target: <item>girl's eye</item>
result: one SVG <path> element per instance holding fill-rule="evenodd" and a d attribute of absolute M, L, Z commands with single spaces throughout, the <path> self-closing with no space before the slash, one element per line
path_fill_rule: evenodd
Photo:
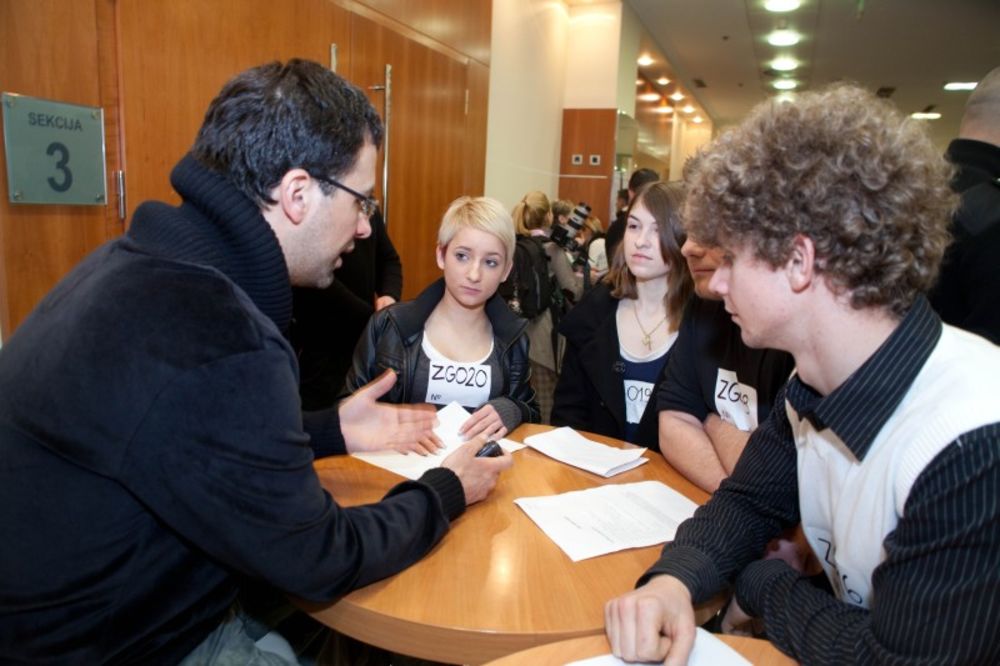
<path fill-rule="evenodd" d="M 455 257 L 460 261 L 465 261 L 468 257 L 468 255 L 464 252 L 459 251 L 455 253 Z"/>
<path fill-rule="evenodd" d="M 487 260 L 486 261 L 486 265 L 491 268 L 495 268 L 499 266 L 499 262 L 497 260 L 493 259 L 489 259 Z"/>

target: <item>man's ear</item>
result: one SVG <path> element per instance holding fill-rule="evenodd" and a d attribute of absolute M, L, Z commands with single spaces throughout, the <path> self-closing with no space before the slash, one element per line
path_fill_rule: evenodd
<path fill-rule="evenodd" d="M 816 277 L 815 254 L 815 245 L 810 238 L 799 233 L 793 240 L 791 254 L 786 266 L 786 270 L 791 288 L 796 292 L 804 291 L 812 285 Z"/>
<path fill-rule="evenodd" d="M 445 266 L 444 262 L 446 249 L 446 246 L 441 246 L 439 243 L 436 247 L 436 259 L 438 267 L 443 270 Z"/>
<path fill-rule="evenodd" d="M 299 224 L 306 218 L 306 214 L 309 208 L 313 203 L 311 197 L 316 194 L 309 188 L 315 188 L 316 192 L 320 192 L 318 185 L 304 169 L 294 168 L 285 173 L 278 185 L 271 193 L 271 197 L 278 202 L 273 206 L 280 208 L 284 216 L 295 225 Z"/>

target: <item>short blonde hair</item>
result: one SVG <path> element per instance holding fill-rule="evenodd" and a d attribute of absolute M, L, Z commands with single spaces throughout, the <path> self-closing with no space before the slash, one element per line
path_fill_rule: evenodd
<path fill-rule="evenodd" d="M 438 234 L 438 244 L 442 247 L 446 247 L 462 227 L 481 230 L 498 238 L 502 243 L 506 251 L 505 262 L 512 262 L 516 239 L 511 216 L 501 202 L 493 198 L 463 196 L 453 201 L 442 218 Z"/>

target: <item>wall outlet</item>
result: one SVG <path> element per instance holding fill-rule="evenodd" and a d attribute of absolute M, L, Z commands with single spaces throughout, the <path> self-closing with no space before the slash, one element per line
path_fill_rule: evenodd
<path fill-rule="evenodd" d="M 571 154 L 571 163 L 574 165 L 583 165 L 583 154 Z"/>
<path fill-rule="evenodd" d="M 599 154 L 589 154 L 589 164 L 592 166 L 599 166 L 601 163 L 601 158 Z"/>

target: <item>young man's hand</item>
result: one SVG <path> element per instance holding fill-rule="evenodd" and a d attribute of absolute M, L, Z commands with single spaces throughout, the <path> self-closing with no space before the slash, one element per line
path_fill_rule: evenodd
<path fill-rule="evenodd" d="M 689 590 L 681 581 L 671 576 L 661 575 L 653 578 L 643 586 L 608 602 L 605 607 L 606 633 L 614 655 L 629 662 L 640 661 L 644 662 L 661 661 L 667 666 L 682 666 L 686 664 L 694 644 L 695 634 L 694 613 Z"/>

